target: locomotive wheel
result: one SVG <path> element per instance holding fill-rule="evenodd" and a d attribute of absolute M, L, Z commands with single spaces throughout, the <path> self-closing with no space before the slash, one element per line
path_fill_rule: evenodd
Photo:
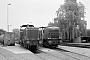
<path fill-rule="evenodd" d="M 35 46 L 31 46 L 30 45 L 29 50 L 36 50 L 37 48 L 36 44 Z"/>
<path fill-rule="evenodd" d="M 43 44 L 43 47 L 48 47 L 47 43 L 45 41 Z"/>
<path fill-rule="evenodd" d="M 24 42 L 24 46 L 26 49 L 26 44 Z"/>
<path fill-rule="evenodd" d="M 27 49 L 30 49 L 30 47 L 31 46 L 27 45 Z"/>
<path fill-rule="evenodd" d="M 25 48 L 28 49 L 28 45 L 26 43 Z"/>
<path fill-rule="evenodd" d="M 21 42 L 20 45 L 24 46 L 24 43 Z"/>
<path fill-rule="evenodd" d="M 37 48 L 36 44 L 35 46 L 32 46 L 32 47 L 35 51 Z"/>

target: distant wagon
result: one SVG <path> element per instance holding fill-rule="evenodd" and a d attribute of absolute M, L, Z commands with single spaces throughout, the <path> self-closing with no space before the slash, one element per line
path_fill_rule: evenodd
<path fill-rule="evenodd" d="M 0 42 L 4 44 L 3 45 L 9 46 L 10 45 L 15 46 L 15 37 L 13 32 L 5 32 L 5 34 L 2 34 L 0 37 Z"/>

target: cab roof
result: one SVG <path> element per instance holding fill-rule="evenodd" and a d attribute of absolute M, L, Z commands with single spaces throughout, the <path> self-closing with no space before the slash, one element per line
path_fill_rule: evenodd
<path fill-rule="evenodd" d="M 25 27 L 29 26 L 30 27 L 34 27 L 34 25 L 23 25 L 19 27 Z"/>
<path fill-rule="evenodd" d="M 59 29 L 59 27 L 47 27 L 47 29 Z"/>

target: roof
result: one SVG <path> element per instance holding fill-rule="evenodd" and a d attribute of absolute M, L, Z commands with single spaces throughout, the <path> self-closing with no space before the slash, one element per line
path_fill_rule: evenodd
<path fill-rule="evenodd" d="M 59 29 L 59 27 L 47 27 L 48 30 L 48 28 L 51 29 Z"/>
<path fill-rule="evenodd" d="M 30 27 L 34 27 L 34 25 L 30 25 L 26 24 L 28 25 L 23 25 L 19 27 L 25 27 L 29 26 Z"/>
<path fill-rule="evenodd" d="M 41 28 L 47 28 L 45 27 L 38 27 Z"/>

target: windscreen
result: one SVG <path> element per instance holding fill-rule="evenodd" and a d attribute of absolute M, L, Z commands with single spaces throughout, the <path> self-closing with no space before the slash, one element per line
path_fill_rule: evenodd
<path fill-rule="evenodd" d="M 49 30 L 48 33 L 49 37 L 52 38 L 59 38 L 59 30 L 58 29 L 56 30 Z"/>
<path fill-rule="evenodd" d="M 27 38 L 34 40 L 39 38 L 39 29 L 37 28 L 29 28 L 27 31 Z"/>

